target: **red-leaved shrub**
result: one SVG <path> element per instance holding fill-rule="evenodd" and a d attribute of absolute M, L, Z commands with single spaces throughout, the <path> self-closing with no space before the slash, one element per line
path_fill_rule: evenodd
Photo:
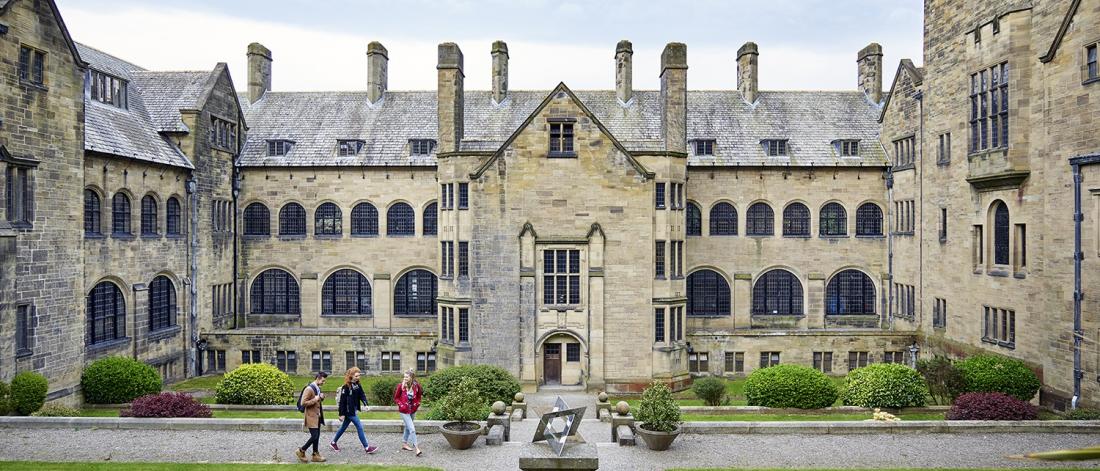
<path fill-rule="evenodd" d="M 1033 405 L 1003 393 L 995 392 L 976 392 L 961 395 L 957 398 L 946 416 L 946 420 L 1035 420 L 1037 416 L 1037 410 Z"/>
<path fill-rule="evenodd" d="M 208 418 L 212 416 L 210 408 L 206 405 L 199 402 L 186 393 L 163 392 L 162 393 L 143 396 L 133 400 L 130 408 L 120 411 L 120 417 L 146 417 L 169 418 L 179 417 L 202 418 Z"/>

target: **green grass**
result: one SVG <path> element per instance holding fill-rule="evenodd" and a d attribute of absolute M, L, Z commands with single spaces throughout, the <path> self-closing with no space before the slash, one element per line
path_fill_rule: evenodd
<path fill-rule="evenodd" d="M 212 469 L 231 471 L 284 471 L 289 469 L 287 465 L 275 464 L 238 464 L 220 463 L 214 466 L 208 463 L 200 464 L 161 463 L 79 462 L 64 463 L 50 462 L 20 462 L 0 461 L 0 468 L 9 471 L 141 471 L 153 469 L 160 471 L 202 471 Z M 356 470 L 369 471 L 440 471 L 436 468 L 374 465 L 341 465 L 325 464 L 323 468 L 328 470 L 349 471 Z"/>
<path fill-rule="evenodd" d="M 744 393 L 746 378 L 725 379 L 727 393 L 730 399 L 729 406 L 744 406 L 748 405 Z M 702 400 L 697 398 L 690 388 L 674 394 L 674 398 L 680 406 L 704 406 L 706 405 Z M 846 377 L 842 376 L 829 376 L 830 380 L 834 382 L 837 386 L 839 390 L 842 394 L 845 386 Z M 640 399 L 636 397 L 628 398 L 611 398 L 610 401 L 614 404 L 620 400 L 626 400 L 633 408 L 637 407 Z M 839 406 L 843 405 L 840 394 L 833 406 Z"/>
<path fill-rule="evenodd" d="M 779 414 L 767 413 L 742 413 L 706 415 L 702 414 L 682 414 L 682 420 L 690 422 L 695 421 L 734 421 L 757 422 L 804 421 L 863 421 L 872 417 L 872 413 L 819 413 L 810 412 L 806 413 Z M 902 413 L 896 415 L 903 420 L 944 420 L 944 413 Z"/>
<path fill-rule="evenodd" d="M 193 378 L 171 385 L 169 389 L 176 392 L 199 393 L 208 393 L 208 397 L 199 398 L 200 402 L 211 404 L 214 403 L 213 395 L 217 385 L 225 376 L 221 374 L 214 374 Z M 334 396 L 337 390 L 343 384 L 343 376 L 333 374 L 322 387 L 322 392 Z M 289 375 L 296 395 L 314 379 L 311 375 Z M 370 398 L 371 385 L 384 376 L 361 376 L 361 383 Z"/>
<path fill-rule="evenodd" d="M 1041 469 L 1044 471 L 1065 471 L 1078 470 L 1082 468 L 1025 468 L 973 468 L 969 469 L 953 468 L 936 468 L 935 471 L 1007 471 L 1011 470 L 1020 471 L 1036 470 Z M 779 469 L 726 468 L 673 468 L 666 471 L 811 471 L 808 469 L 797 469 L 793 468 Z M 862 471 L 927 471 L 926 469 L 918 468 L 870 468 Z M 812 471 L 852 471 L 849 469 L 842 470 L 834 469 L 818 469 L 814 468 Z"/>
<path fill-rule="evenodd" d="M 213 418 L 238 419 L 275 419 L 279 418 L 302 419 L 302 414 L 295 411 L 251 411 L 229 410 L 213 410 Z M 364 420 L 398 420 L 401 416 L 396 412 L 360 412 L 359 417 Z M 120 411 L 116 409 L 81 409 L 81 417 L 118 417 Z M 326 419 L 330 421 L 338 420 L 335 411 L 326 411 Z"/>

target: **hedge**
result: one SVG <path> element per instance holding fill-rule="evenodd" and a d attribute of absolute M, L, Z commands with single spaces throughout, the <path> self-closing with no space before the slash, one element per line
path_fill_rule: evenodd
<path fill-rule="evenodd" d="M 964 384 L 963 392 L 1000 392 L 1014 397 L 1022 401 L 1030 401 L 1038 391 L 1041 385 L 1035 373 L 1021 361 L 1003 356 L 986 354 L 979 354 L 956 362 L 956 367 L 962 375 Z"/>
<path fill-rule="evenodd" d="M 814 409 L 828 407 L 834 404 L 838 396 L 836 385 L 822 372 L 805 366 L 790 364 L 782 364 L 756 370 L 747 377 L 744 390 L 748 405 L 781 408 Z"/>
<path fill-rule="evenodd" d="M 852 370 L 847 377 L 844 404 L 869 408 L 895 408 L 924 406 L 929 394 L 927 386 L 922 376 L 915 370 L 905 365 L 893 363 L 880 363 Z"/>
<path fill-rule="evenodd" d="M 265 363 L 255 363 L 242 365 L 225 375 L 224 379 L 216 385 L 215 401 L 220 404 L 263 405 L 292 404 L 296 392 L 289 376 L 272 365 Z"/>
<path fill-rule="evenodd" d="M 463 365 L 445 368 L 434 373 L 423 383 L 426 397 L 428 401 L 436 401 L 445 397 L 454 386 L 462 379 L 467 377 L 474 378 L 479 392 L 488 405 L 498 400 L 510 404 L 515 394 L 521 391 L 520 383 L 512 374 L 500 367 L 489 365 Z"/>
<path fill-rule="evenodd" d="M 139 397 L 160 392 L 162 387 L 162 382 L 158 372 L 148 364 L 131 358 L 114 356 L 100 359 L 90 364 L 84 371 L 81 378 L 81 388 L 84 396 L 85 402 L 95 404 L 119 404 L 128 403 Z"/>

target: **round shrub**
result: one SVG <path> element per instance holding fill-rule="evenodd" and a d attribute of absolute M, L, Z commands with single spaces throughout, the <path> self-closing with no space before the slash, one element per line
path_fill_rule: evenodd
<path fill-rule="evenodd" d="M 822 372 L 805 366 L 790 364 L 783 364 L 756 370 L 747 377 L 744 390 L 748 405 L 778 408 L 788 408 L 811 409 L 829 407 L 837 400 L 838 392 L 836 385 Z"/>
<path fill-rule="evenodd" d="M 11 410 L 10 395 L 10 386 L 5 381 L 0 381 L 0 416 L 6 415 L 10 414 Z"/>
<path fill-rule="evenodd" d="M 1029 403 L 999 392 L 976 392 L 964 394 L 958 397 L 946 416 L 946 420 L 1035 420 L 1037 416 L 1037 409 Z"/>
<path fill-rule="evenodd" d="M 39 417 L 80 417 L 80 411 L 76 409 L 55 403 L 45 405 L 39 410 L 31 414 L 32 416 Z"/>
<path fill-rule="evenodd" d="M 478 389 L 487 405 L 499 400 L 509 404 L 516 393 L 520 392 L 520 384 L 514 376 L 502 368 L 490 365 L 463 365 L 445 368 L 434 373 L 423 384 L 427 400 L 434 401 L 441 399 L 462 379 L 467 377 L 474 378 Z"/>
<path fill-rule="evenodd" d="M 704 401 L 707 406 L 718 406 L 728 401 L 728 397 L 726 393 L 726 382 L 718 378 L 710 377 L 706 377 L 695 380 L 692 386 L 692 390 L 696 397 Z"/>
<path fill-rule="evenodd" d="M 25 371 L 16 375 L 11 382 L 11 402 L 13 410 L 20 415 L 28 415 L 39 410 L 44 405 L 48 387 L 48 382 L 46 378 L 40 374 L 35 372 Z"/>
<path fill-rule="evenodd" d="M 208 418 L 212 416 L 209 406 L 199 402 L 189 395 L 184 393 L 164 392 L 157 394 L 147 395 L 134 399 L 130 408 L 120 411 L 120 417 L 137 417 L 170 418 L 180 417 L 195 418 Z"/>
<path fill-rule="evenodd" d="M 130 402 L 137 397 L 161 392 L 162 384 L 159 374 L 153 367 L 135 359 L 124 357 L 115 356 L 100 359 L 92 363 L 85 369 L 81 378 L 81 386 L 85 402 L 95 404 L 121 404 Z"/>
<path fill-rule="evenodd" d="M 679 406 L 672 397 L 672 393 L 668 386 L 659 381 L 654 381 L 643 392 L 642 397 L 635 415 L 636 419 L 642 423 L 638 426 L 650 431 L 665 432 L 672 432 L 678 427 L 681 420 L 681 416 Z"/>
<path fill-rule="evenodd" d="M 370 392 L 372 399 L 374 405 L 387 406 L 391 406 L 395 405 L 394 398 L 394 393 L 398 384 L 402 381 L 402 377 L 390 376 L 382 376 L 377 378 L 372 378 L 369 387 Z"/>
<path fill-rule="evenodd" d="M 1000 392 L 1014 397 L 1023 401 L 1028 401 L 1035 396 L 1039 389 L 1041 384 L 1035 373 L 1022 362 L 1011 358 L 995 355 L 981 354 L 966 358 L 956 363 L 956 367 L 962 374 L 964 386 L 963 392 Z"/>
<path fill-rule="evenodd" d="M 288 375 L 270 364 L 264 363 L 243 364 L 226 375 L 222 381 L 217 384 L 215 394 L 215 401 L 220 404 L 263 405 L 293 404 L 294 394 L 293 385 Z"/>
<path fill-rule="evenodd" d="M 869 408 L 895 408 L 924 406 L 929 392 L 924 380 L 916 370 L 902 364 L 883 363 L 871 365 L 853 370 L 847 375 L 844 404 Z"/>

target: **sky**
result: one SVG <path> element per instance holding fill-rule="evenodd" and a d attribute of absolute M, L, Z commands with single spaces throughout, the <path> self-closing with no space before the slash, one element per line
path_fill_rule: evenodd
<path fill-rule="evenodd" d="M 922 0 L 698 0 L 694 1 L 458 0 L 355 1 L 351 0 L 58 0 L 59 8 L 74 39 L 151 70 L 210 70 L 218 62 L 227 62 L 238 90 L 247 89 L 246 47 L 256 41 L 272 49 L 274 91 L 359 90 L 366 89 L 366 46 L 371 41 L 380 41 L 389 50 L 389 90 L 435 90 L 436 46 L 442 42 L 457 42 L 464 53 L 466 89 L 491 89 L 491 42 L 503 39 L 509 46 L 509 89 L 549 89 L 560 81 L 577 90 L 614 88 L 614 50 L 619 39 L 633 41 L 634 89 L 659 89 L 659 56 L 666 43 L 676 41 L 688 45 L 688 89 L 736 89 L 736 52 L 747 40 L 759 44 L 759 87 L 763 90 L 850 90 L 856 88 L 856 52 L 873 41 L 884 48 L 884 89 L 888 89 L 900 59 L 909 58 L 922 65 Z"/>

